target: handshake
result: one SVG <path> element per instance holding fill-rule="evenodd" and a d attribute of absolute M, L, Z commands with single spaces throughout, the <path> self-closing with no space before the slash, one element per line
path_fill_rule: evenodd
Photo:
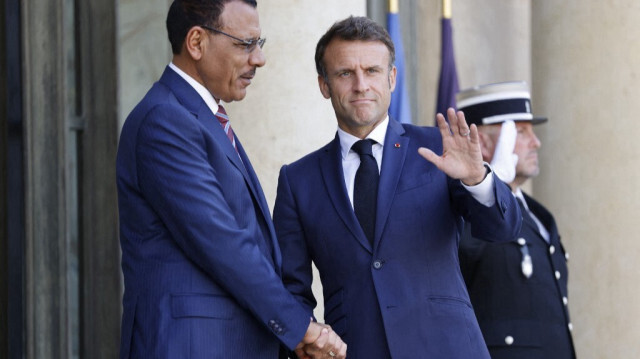
<path fill-rule="evenodd" d="M 309 326 L 302 340 L 295 349 L 295 354 L 301 359 L 333 358 L 340 359 L 345 359 L 346 357 L 347 346 L 337 334 L 328 325 L 317 323 L 312 321 Z"/>

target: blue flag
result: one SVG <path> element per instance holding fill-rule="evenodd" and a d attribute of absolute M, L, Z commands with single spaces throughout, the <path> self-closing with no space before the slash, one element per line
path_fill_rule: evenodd
<path fill-rule="evenodd" d="M 455 98 L 459 88 L 453 49 L 452 32 L 451 19 L 447 18 L 441 18 L 441 68 L 439 80 L 438 93 L 436 108 L 436 113 L 441 113 L 446 116 L 446 110 L 450 107 L 456 108 L 456 102 Z"/>
<path fill-rule="evenodd" d="M 412 123 L 410 107 L 409 96 L 404 79 L 405 66 L 404 61 L 404 54 L 401 31 L 400 27 L 398 14 L 395 12 L 389 12 L 387 16 L 387 28 L 395 48 L 395 65 L 397 69 L 396 86 L 394 91 L 391 96 L 391 101 L 389 109 L 389 117 L 403 123 Z"/>

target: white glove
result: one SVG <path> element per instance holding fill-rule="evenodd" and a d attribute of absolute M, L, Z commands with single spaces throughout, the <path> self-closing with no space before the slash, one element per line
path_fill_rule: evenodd
<path fill-rule="evenodd" d="M 518 156 L 513 153 L 515 145 L 517 133 L 516 127 L 513 121 L 509 120 L 504 122 L 501 127 L 501 131 L 495 148 L 491 165 L 493 171 L 503 182 L 508 183 L 512 182 L 515 178 Z"/>

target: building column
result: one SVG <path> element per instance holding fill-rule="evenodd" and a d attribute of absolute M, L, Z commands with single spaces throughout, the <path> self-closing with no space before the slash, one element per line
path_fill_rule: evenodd
<path fill-rule="evenodd" d="M 532 2 L 533 72 L 534 109 L 550 118 L 548 124 L 540 127 L 539 136 L 543 145 L 540 152 L 541 173 L 534 183 L 535 196 L 548 206 L 556 216 L 563 242 L 570 255 L 569 299 L 577 353 L 579 358 L 624 358 L 637 356 L 640 333 L 640 305 L 636 299 L 640 294 L 640 289 L 636 284 L 640 268 L 637 259 L 640 255 L 637 224 L 640 207 L 640 192 L 637 188 L 640 178 L 640 124 L 638 120 L 640 91 L 638 84 L 640 57 L 637 41 L 640 36 L 640 3 L 634 0 L 599 2 L 541 0 Z"/>

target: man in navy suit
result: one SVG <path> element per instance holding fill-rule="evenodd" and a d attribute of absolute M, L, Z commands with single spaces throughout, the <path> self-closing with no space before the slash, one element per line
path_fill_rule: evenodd
<path fill-rule="evenodd" d="M 497 174 L 506 182 L 510 183 L 514 195 L 520 202 L 523 215 L 523 224 L 520 232 L 512 241 L 501 243 L 489 243 L 475 238 L 467 230 L 461 239 L 459 252 L 461 268 L 480 327 L 493 359 L 527 359 L 542 358 L 565 359 L 575 358 L 568 307 L 567 282 L 568 278 L 567 259 L 553 215 L 541 204 L 522 191 L 520 187 L 530 178 L 539 174 L 538 153 L 541 144 L 534 131 L 534 125 L 547 121 L 547 118 L 535 117 L 531 114 L 530 94 L 527 84 L 523 82 L 505 82 L 480 86 L 462 91 L 457 96 L 458 107 L 464 111 L 469 122 L 478 125 L 483 159 L 491 162 Z"/>
<path fill-rule="evenodd" d="M 315 51 L 320 92 L 331 101 L 338 121 L 338 131 L 335 139 L 322 148 L 281 169 L 274 213 L 274 221 L 283 256 L 283 277 L 287 286 L 310 311 L 316 303 L 311 290 L 313 261 L 319 270 L 324 296 L 324 318 L 348 345 L 350 359 L 421 358 L 489 358 L 488 353 L 470 303 L 458 263 L 458 239 L 465 220 L 471 222 L 474 235 L 496 241 L 511 240 L 520 229 L 521 215 L 517 204 L 508 187 L 494 176 L 482 160 L 476 126 L 468 127 L 462 113 L 448 110 L 449 125 L 440 113 L 437 117 L 439 128 L 423 128 L 390 120 L 387 113 L 395 83 L 394 46 L 385 29 L 365 17 L 350 17 L 333 25 L 320 40 Z"/>
<path fill-rule="evenodd" d="M 122 130 L 117 157 L 117 177 L 124 288 L 120 358 L 279 358 L 282 345 L 302 355 L 345 358 L 346 346 L 329 327 L 311 321 L 311 311 L 301 305 L 285 287 L 281 277 L 281 255 L 267 205 L 259 182 L 242 145 L 229 126 L 228 117 L 218 102 L 241 101 L 256 72 L 265 62 L 256 2 L 249 0 L 175 0 L 171 6 L 167 18 L 167 27 L 174 58 L 159 80 L 129 115 Z"/>

